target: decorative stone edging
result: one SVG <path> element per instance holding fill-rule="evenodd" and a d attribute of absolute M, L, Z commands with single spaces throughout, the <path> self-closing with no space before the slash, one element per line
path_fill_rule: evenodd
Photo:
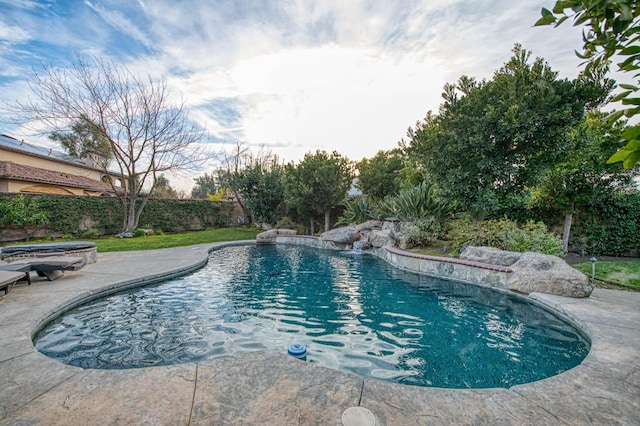
<path fill-rule="evenodd" d="M 331 241 L 327 241 L 320 238 L 314 236 L 300 235 L 282 235 L 278 234 L 276 238 L 276 243 L 285 244 L 290 244 L 308 246 L 318 248 L 340 250 L 350 249 L 351 245 L 349 244 L 339 244 Z"/>
<path fill-rule="evenodd" d="M 408 252 L 392 247 L 371 250 L 373 254 L 399 268 L 432 276 L 449 279 L 506 290 L 507 277 L 512 271 L 509 267 L 494 265 L 451 258 L 423 255 Z"/>
<path fill-rule="evenodd" d="M 505 266 L 489 264 L 455 258 L 426 255 L 408 252 L 402 250 L 394 247 L 387 247 L 386 250 L 390 252 L 408 257 L 440 262 L 457 264 L 500 272 L 508 273 L 513 272 L 511 268 Z"/>
<path fill-rule="evenodd" d="M 374 248 L 366 251 L 397 267 L 406 270 L 443 278 L 456 280 L 478 285 L 487 286 L 506 290 L 507 277 L 513 271 L 509 267 L 459 259 L 424 255 L 407 252 L 394 247 L 383 247 L 381 248 Z M 295 244 L 319 248 L 345 250 L 351 247 L 346 244 L 339 244 L 311 236 L 288 235 L 284 236 L 278 235 L 276 239 L 276 243 L 287 244 Z"/>

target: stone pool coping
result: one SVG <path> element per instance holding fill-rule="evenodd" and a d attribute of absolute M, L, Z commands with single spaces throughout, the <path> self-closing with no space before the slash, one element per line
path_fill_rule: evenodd
<path fill-rule="evenodd" d="M 490 264 L 454 258 L 425 255 L 401 250 L 395 247 L 368 248 L 366 252 L 376 256 L 398 268 L 423 274 L 445 278 L 507 291 L 507 278 L 513 272 L 510 267 Z M 276 243 L 308 246 L 318 248 L 340 250 L 349 249 L 352 245 L 332 242 L 313 236 L 280 234 L 276 236 Z"/>
<path fill-rule="evenodd" d="M 409 252 L 401 250 L 395 247 L 387 247 L 385 251 L 395 254 L 401 255 L 409 258 L 453 264 L 467 266 L 482 269 L 486 269 L 498 272 L 507 273 L 513 272 L 511 268 L 507 266 L 497 265 L 490 264 L 456 258 L 427 255 Z"/>
<path fill-rule="evenodd" d="M 62 307 L 73 305 L 88 295 L 94 295 L 105 289 L 115 291 L 118 285 L 132 286 L 196 269 L 206 262 L 208 252 L 220 244 L 203 245 L 139 252 L 99 253 L 97 262 L 52 282 L 35 279 L 32 286 L 18 285 L 0 304 L 0 424 L 247 424 L 300 424 L 339 425 L 342 413 L 351 406 L 364 406 L 375 414 L 379 425 L 464 424 L 640 424 L 640 293 L 595 289 L 590 298 L 578 299 L 534 293 L 530 297 L 540 303 L 554 308 L 580 325 L 592 340 L 592 350 L 580 366 L 551 378 L 506 389 L 461 390 L 405 386 L 351 375 L 304 362 L 283 354 L 268 351 L 220 358 L 199 363 L 128 370 L 87 370 L 62 364 L 37 353 L 31 342 L 31 335 L 40 323 Z"/>

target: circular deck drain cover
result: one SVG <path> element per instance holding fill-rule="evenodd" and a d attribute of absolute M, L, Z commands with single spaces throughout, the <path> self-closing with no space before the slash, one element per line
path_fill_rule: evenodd
<path fill-rule="evenodd" d="M 375 426 L 376 422 L 375 417 L 371 411 L 363 407 L 349 407 L 342 415 L 342 424 L 345 426 Z"/>

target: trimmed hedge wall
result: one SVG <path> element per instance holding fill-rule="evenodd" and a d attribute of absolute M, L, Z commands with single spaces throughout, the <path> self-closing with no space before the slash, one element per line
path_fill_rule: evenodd
<path fill-rule="evenodd" d="M 626 192 L 619 191 L 610 197 L 597 200 L 592 200 L 585 212 L 575 218 L 572 234 L 576 245 L 582 245 L 587 254 L 617 256 L 637 256 L 640 248 L 640 191 Z"/>
<path fill-rule="evenodd" d="M 65 196 L 61 195 L 33 195 L 23 194 L 37 201 L 40 208 L 49 215 L 49 222 L 35 236 L 58 236 L 70 234 L 79 236 L 88 231 L 94 231 L 101 235 L 113 235 L 121 231 L 122 225 L 122 208 L 118 199 L 110 197 Z M 188 230 L 198 230 L 228 226 L 234 205 L 228 202 L 215 202 L 204 200 L 150 199 L 140 217 L 139 228 L 149 228 L 166 232 L 178 232 Z M 0 204 L 11 197 L 19 194 L 0 194 Z M 8 241 L 17 239 L 2 235 L 0 240 Z"/>
<path fill-rule="evenodd" d="M 640 190 L 626 191 L 618 190 L 604 193 L 599 197 L 595 197 L 574 213 L 569 247 L 570 251 L 586 255 L 607 256 L 621 256 L 636 257 L 640 256 Z M 530 220 L 541 221 L 556 233 L 561 235 L 563 230 L 564 212 L 561 210 L 539 207 L 509 211 L 507 217 L 520 223 L 524 223 Z"/>

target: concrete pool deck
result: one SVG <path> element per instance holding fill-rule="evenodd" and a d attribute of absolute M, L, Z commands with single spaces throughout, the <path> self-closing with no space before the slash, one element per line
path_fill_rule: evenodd
<path fill-rule="evenodd" d="M 588 299 L 574 299 L 535 293 L 533 298 L 562 312 L 583 328 L 592 340 L 592 350 L 580 366 L 551 378 L 506 389 L 462 390 L 405 386 L 356 376 L 324 368 L 276 352 L 259 352 L 181 365 L 125 370 L 88 370 L 63 364 L 41 355 L 33 347 L 31 335 L 42 321 L 73 302 L 124 283 L 136 284 L 149 272 L 157 279 L 201 267 L 214 244 L 139 252 L 98 253 L 98 262 L 51 282 L 34 279 L 32 286 L 18 285 L 0 303 L 0 425 L 86 425 L 90 424 L 217 425 L 340 425 L 342 413 L 351 406 L 363 406 L 376 415 L 377 425 L 484 424 L 527 425 L 640 424 L 640 293 L 598 289 Z"/>

